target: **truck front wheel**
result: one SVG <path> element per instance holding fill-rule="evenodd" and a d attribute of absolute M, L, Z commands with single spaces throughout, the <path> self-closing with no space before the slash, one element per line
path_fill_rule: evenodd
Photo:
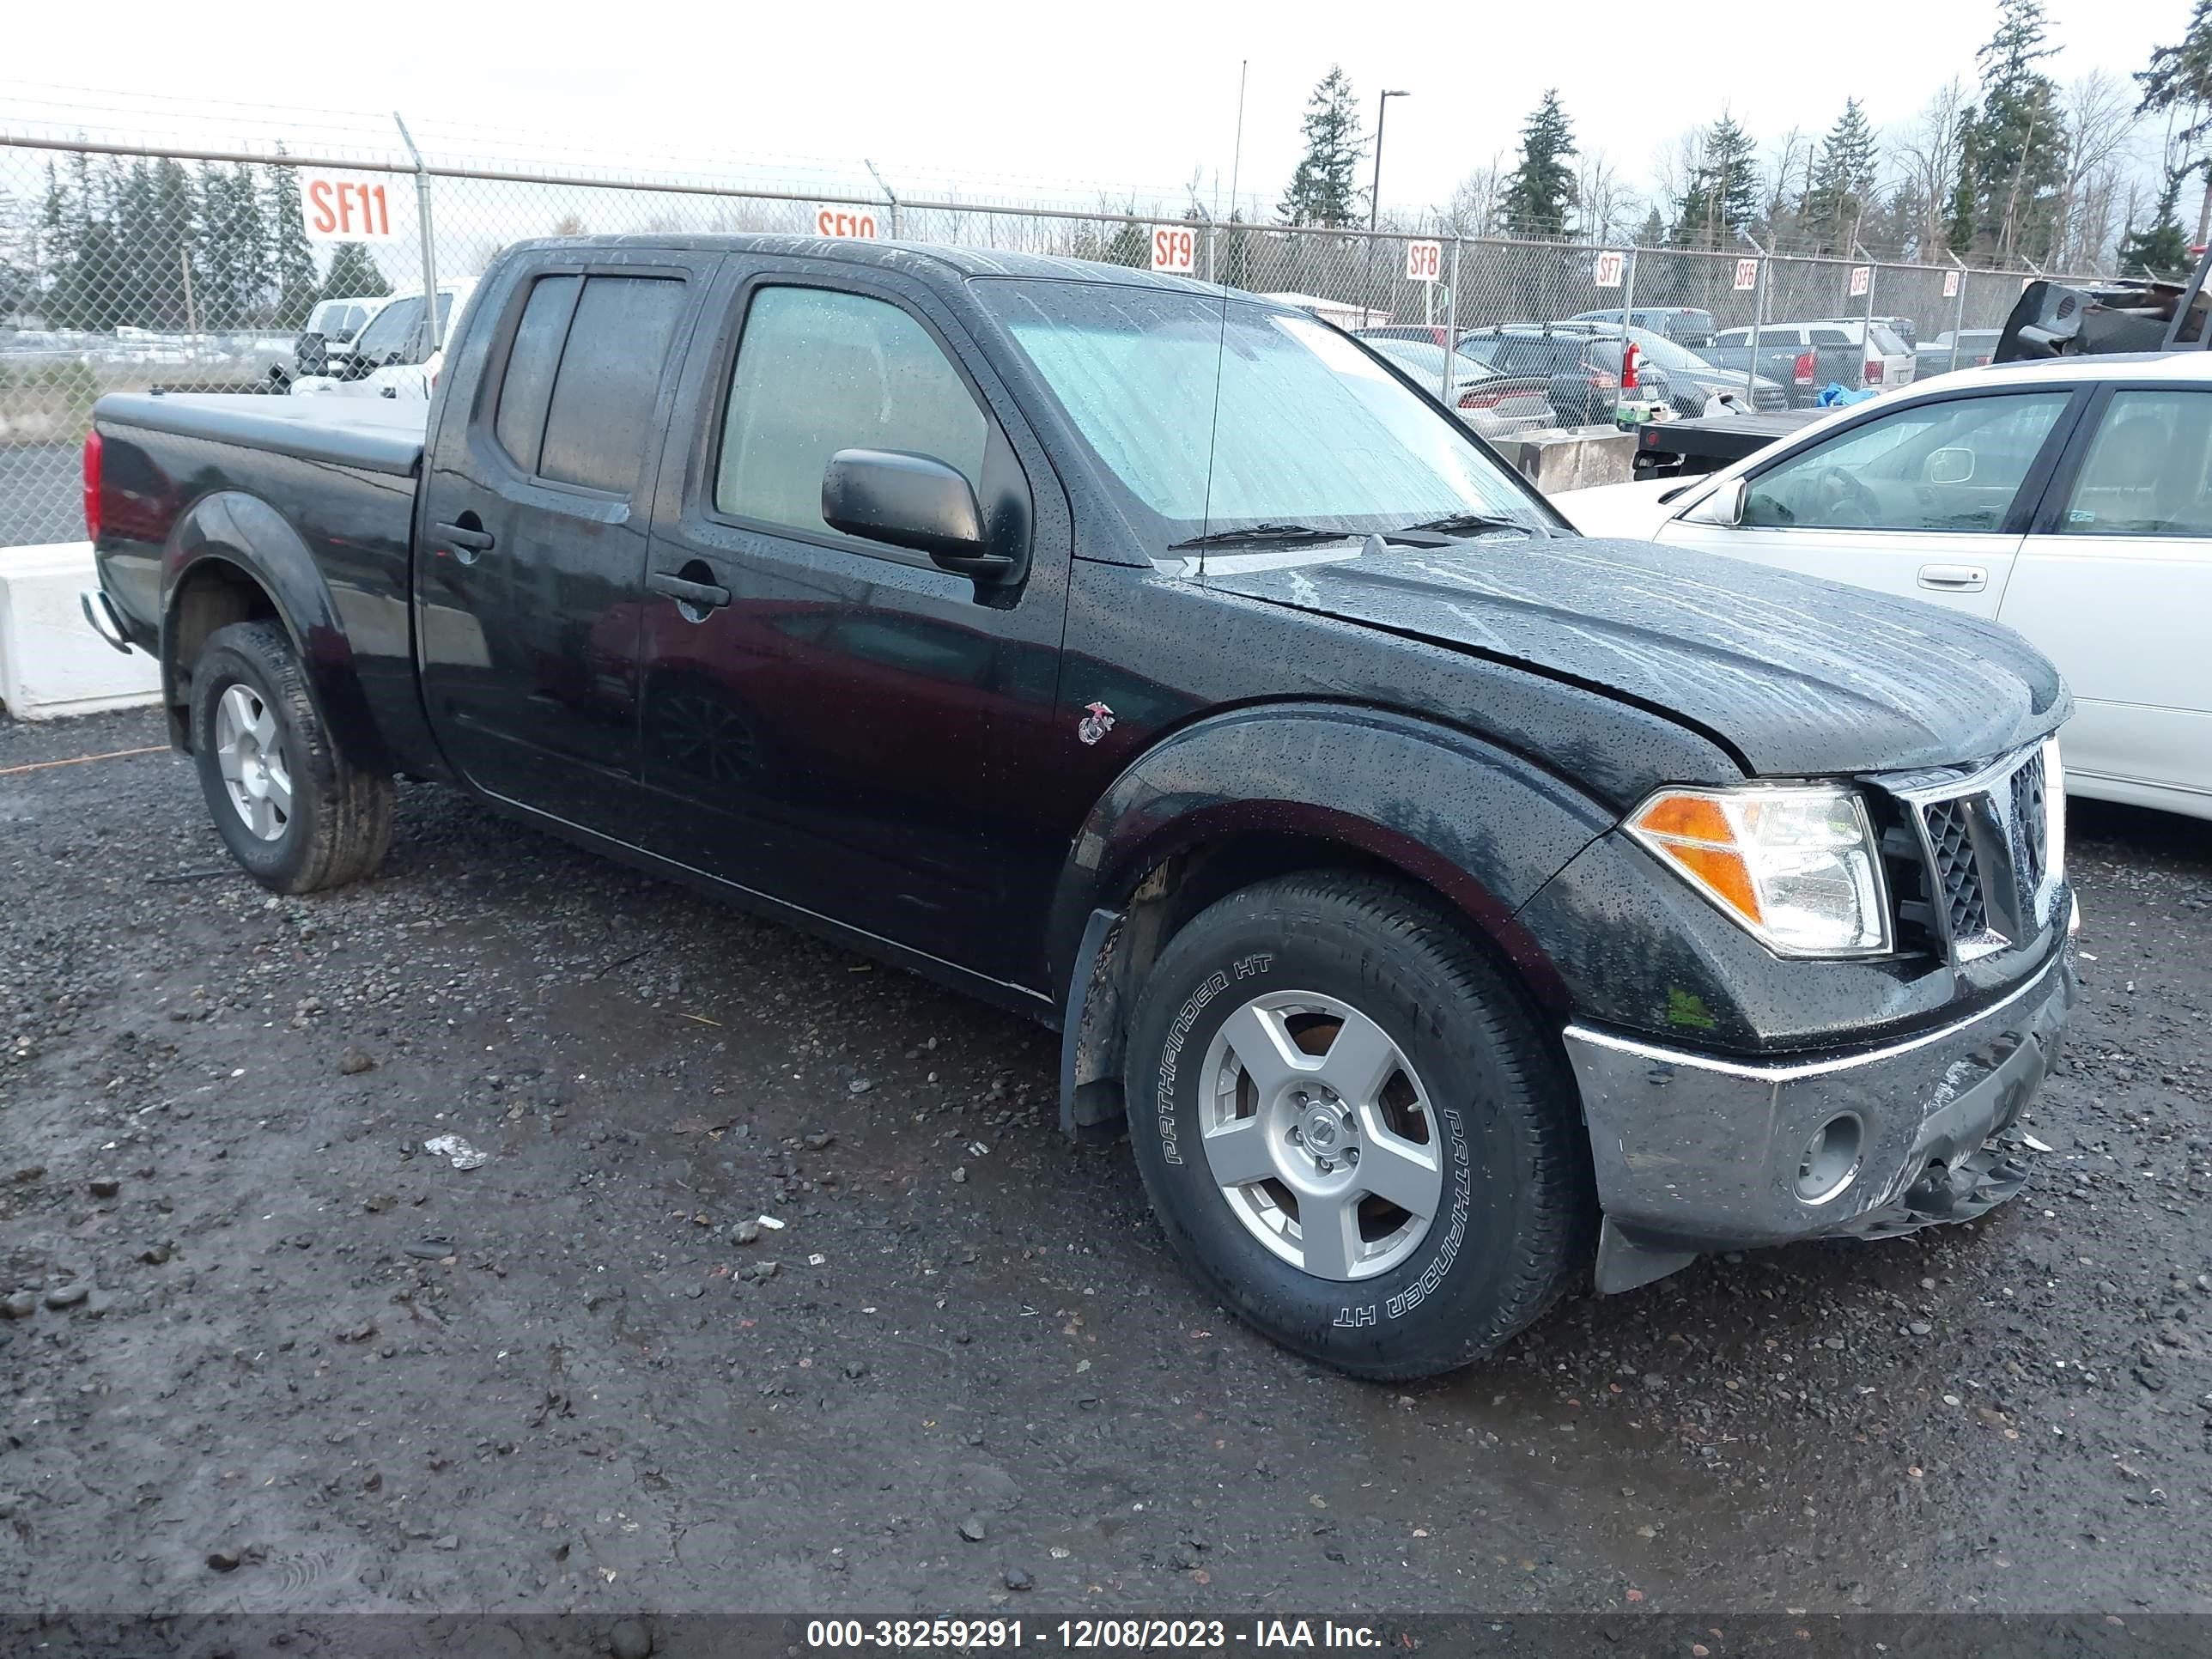
<path fill-rule="evenodd" d="M 190 710 L 192 745 L 203 790 L 218 831 L 237 862 L 265 887 L 280 893 L 302 893 L 349 884 L 374 872 L 389 847 L 394 794 L 390 777 L 355 768 L 338 750 L 310 699 L 303 671 L 283 628 L 273 621 L 256 621 L 225 626 L 210 636 L 194 669 Z"/>
<path fill-rule="evenodd" d="M 1133 1026 L 1125 1082 L 1132 1142 L 1154 1211 L 1186 1268 L 1243 1318 L 1291 1350 L 1358 1376 L 1397 1380 L 1444 1372 L 1490 1354 L 1549 1307 L 1587 1254 L 1594 1208 L 1571 1081 L 1515 986 L 1444 916 L 1408 890 L 1374 878 L 1313 873 L 1275 879 L 1223 898 L 1176 934 L 1147 978 Z"/>

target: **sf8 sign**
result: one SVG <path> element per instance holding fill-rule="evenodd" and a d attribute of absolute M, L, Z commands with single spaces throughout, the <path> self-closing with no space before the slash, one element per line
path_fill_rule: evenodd
<path fill-rule="evenodd" d="M 1407 243 L 1406 277 L 1409 282 L 1436 283 L 1441 279 L 1443 259 L 1441 242 L 1434 240 L 1416 240 Z"/>
<path fill-rule="evenodd" d="M 1154 227 L 1152 235 L 1151 264 L 1152 270 L 1194 275 L 1196 269 L 1195 255 L 1196 241 L 1194 231 L 1188 227 Z"/>

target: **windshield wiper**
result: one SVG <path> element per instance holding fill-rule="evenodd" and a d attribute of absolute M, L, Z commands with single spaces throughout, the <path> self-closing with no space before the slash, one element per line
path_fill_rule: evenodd
<path fill-rule="evenodd" d="M 1398 533 L 1430 532 L 1449 535 L 1470 533 L 1486 530 L 1516 530 L 1526 534 L 1539 533 L 1529 525 L 1522 521 L 1499 516 L 1463 512 L 1405 526 Z"/>
<path fill-rule="evenodd" d="M 1321 530 L 1305 525 L 1263 523 L 1256 525 L 1215 532 L 1173 544 L 1168 550 L 1246 545 L 1280 545 L 1352 540 L 1353 532 Z"/>

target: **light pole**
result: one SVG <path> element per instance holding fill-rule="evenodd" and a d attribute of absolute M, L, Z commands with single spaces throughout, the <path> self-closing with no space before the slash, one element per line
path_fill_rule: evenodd
<path fill-rule="evenodd" d="M 1407 90 L 1382 90 L 1378 99 L 1378 112 L 1372 182 L 1370 191 L 1370 234 L 1366 253 L 1366 277 L 1363 299 L 1363 313 L 1371 314 L 1374 289 L 1372 273 L 1379 203 L 1379 185 L 1384 125 L 1389 100 L 1412 95 Z"/>

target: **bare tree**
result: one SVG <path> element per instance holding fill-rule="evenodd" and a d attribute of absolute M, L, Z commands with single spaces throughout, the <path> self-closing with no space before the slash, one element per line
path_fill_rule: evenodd
<path fill-rule="evenodd" d="M 1895 134 L 1887 147 L 1893 169 L 1916 204 L 1920 223 L 1916 228 L 1918 247 L 1930 251 L 1945 246 L 1948 210 L 1957 185 L 1966 129 L 1971 112 L 1971 100 L 1964 82 L 1955 76 L 1938 89 L 1912 123 Z"/>
<path fill-rule="evenodd" d="M 1772 241 L 1784 242 L 1794 233 L 1804 198 L 1810 189 L 1818 141 L 1795 126 L 1774 141 L 1766 155 L 1765 170 L 1769 183 L 1763 213 Z"/>
<path fill-rule="evenodd" d="M 1631 231 L 1643 204 L 1622 183 L 1618 165 L 1601 149 L 1585 155 L 1577 176 L 1576 223 L 1579 238 L 1594 242 L 1608 242 L 1620 240 L 1625 229 Z"/>
<path fill-rule="evenodd" d="M 2131 160 L 2138 128 L 2136 93 L 2116 76 L 2100 68 L 2078 77 L 2065 89 L 2063 106 L 2069 143 L 2049 255 L 2051 263 L 2063 269 L 2095 264 L 2105 253 L 2110 232 L 2110 207 L 2122 168 Z"/>
<path fill-rule="evenodd" d="M 1468 172 L 1455 187 L 1449 202 L 1436 212 L 1440 234 L 1449 237 L 1480 236 L 1492 232 L 1506 171 L 1501 153 L 1494 152 L 1489 161 Z"/>

